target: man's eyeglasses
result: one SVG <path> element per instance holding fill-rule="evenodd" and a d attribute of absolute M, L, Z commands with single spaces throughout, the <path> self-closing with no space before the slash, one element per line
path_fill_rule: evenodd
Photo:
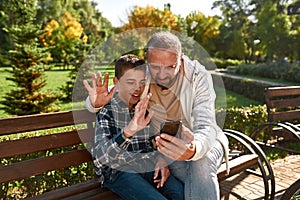
<path fill-rule="evenodd" d="M 161 70 L 159 69 L 163 68 L 167 70 L 171 70 L 176 68 L 177 66 L 177 61 L 175 64 L 167 66 L 164 66 L 152 63 L 148 63 L 148 67 L 152 69 L 153 70 Z"/>

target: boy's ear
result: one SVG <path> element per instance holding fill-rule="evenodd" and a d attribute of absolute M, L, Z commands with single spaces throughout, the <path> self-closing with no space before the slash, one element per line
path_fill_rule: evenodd
<path fill-rule="evenodd" d="M 119 81 L 117 77 L 114 77 L 113 80 L 114 85 L 117 85 L 118 81 Z"/>

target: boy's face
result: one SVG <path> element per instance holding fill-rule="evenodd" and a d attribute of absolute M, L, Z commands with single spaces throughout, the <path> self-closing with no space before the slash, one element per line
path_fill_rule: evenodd
<path fill-rule="evenodd" d="M 130 107 L 138 102 L 144 90 L 145 84 L 145 71 L 141 70 L 129 69 L 124 74 L 119 80 L 115 77 L 114 81 L 117 86 L 118 90 L 118 95 L 120 99 Z"/>

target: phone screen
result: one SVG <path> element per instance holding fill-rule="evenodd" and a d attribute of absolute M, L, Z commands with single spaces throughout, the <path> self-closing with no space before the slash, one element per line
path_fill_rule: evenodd
<path fill-rule="evenodd" d="M 173 122 L 165 122 L 161 124 L 161 126 L 160 133 L 164 133 L 174 136 L 178 133 L 181 127 L 181 121 L 177 121 Z"/>

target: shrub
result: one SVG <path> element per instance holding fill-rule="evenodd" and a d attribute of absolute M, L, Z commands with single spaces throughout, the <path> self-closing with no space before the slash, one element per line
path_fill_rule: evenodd
<path fill-rule="evenodd" d="M 265 102 L 265 98 L 264 91 L 266 87 L 275 86 L 269 84 L 265 82 L 256 81 L 245 78 L 235 78 L 227 75 L 223 75 L 222 78 L 224 85 L 226 89 L 239 94 L 253 100 L 263 103 Z M 219 75 L 212 74 L 213 79 L 214 77 Z"/>
<path fill-rule="evenodd" d="M 294 82 L 299 83 L 300 81 L 300 67 L 299 63 L 276 62 L 275 62 L 271 62 L 273 63 L 265 63 L 254 65 L 255 64 L 251 64 L 245 65 L 247 64 L 236 66 L 235 69 L 235 73 L 243 75 L 250 75 L 267 78 L 276 79 L 281 79 L 279 80 Z"/>
<path fill-rule="evenodd" d="M 227 68 L 229 66 L 234 66 L 243 64 L 245 62 L 238 60 L 228 59 L 212 58 L 212 61 L 216 64 L 217 68 Z"/>
<path fill-rule="evenodd" d="M 257 127 L 266 122 L 267 122 L 267 113 L 266 106 L 264 105 L 260 105 L 258 106 L 241 107 L 231 107 L 226 109 L 226 114 L 224 128 L 227 129 L 231 129 L 239 131 L 244 133 L 248 135 L 253 132 L 256 128 Z M 217 119 L 221 116 L 223 111 L 225 110 L 217 110 Z"/>

